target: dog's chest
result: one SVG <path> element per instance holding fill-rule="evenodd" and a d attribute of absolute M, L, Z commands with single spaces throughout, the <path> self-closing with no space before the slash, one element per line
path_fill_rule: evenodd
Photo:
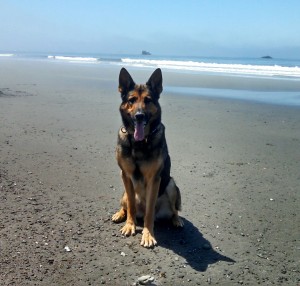
<path fill-rule="evenodd" d="M 154 160 L 155 160 L 160 156 L 161 152 L 161 146 L 154 145 L 152 142 L 148 142 L 145 141 L 141 142 L 137 142 L 122 146 L 122 152 L 125 158 L 126 157 L 130 157 L 133 161 L 133 162 L 137 164 L 142 165 L 145 163 L 143 162 L 148 162 Z"/>
<path fill-rule="evenodd" d="M 138 148 L 131 148 L 130 155 L 128 156 L 126 161 L 131 165 L 131 167 L 128 175 L 130 175 L 133 181 L 137 183 L 142 185 L 146 184 L 152 180 L 160 171 L 163 164 L 162 150 L 159 148 L 152 148 L 149 146 L 145 145 Z"/>
<path fill-rule="evenodd" d="M 144 148 L 142 149 L 132 149 L 131 152 L 131 156 L 134 162 L 138 163 L 139 164 L 143 164 L 143 161 L 148 161 L 148 160 L 153 158 L 154 155 L 151 149 L 149 148 Z"/>

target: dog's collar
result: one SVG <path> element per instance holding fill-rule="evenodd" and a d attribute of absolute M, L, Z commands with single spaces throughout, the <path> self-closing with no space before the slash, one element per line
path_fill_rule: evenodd
<path fill-rule="evenodd" d="M 161 123 L 159 123 L 156 127 L 148 136 L 150 136 L 158 132 L 161 125 Z"/>
<path fill-rule="evenodd" d="M 122 125 L 121 129 L 120 129 L 122 133 L 126 134 L 127 132 L 126 128 L 123 126 Z"/>

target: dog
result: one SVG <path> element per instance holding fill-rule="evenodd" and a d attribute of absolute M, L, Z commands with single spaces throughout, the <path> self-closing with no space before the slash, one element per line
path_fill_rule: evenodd
<path fill-rule="evenodd" d="M 122 101 L 119 109 L 123 124 L 118 133 L 118 138 L 116 150 L 116 158 L 121 171 L 121 177 L 124 183 L 125 191 L 121 200 L 121 209 L 112 216 L 112 221 L 119 223 L 126 220 L 125 226 L 120 231 L 125 236 L 134 235 L 136 231 L 136 218 L 144 218 L 144 225 L 142 233 L 141 245 L 148 248 L 158 245 L 154 235 L 154 219 L 170 219 L 175 227 L 183 227 L 183 222 L 177 212 L 181 210 L 181 193 L 174 180 L 170 175 L 171 163 L 165 136 L 165 128 L 161 121 L 161 108 L 159 102 L 160 95 L 163 89 L 162 84 L 162 74 L 159 68 L 155 70 L 149 79 L 146 84 L 135 84 L 131 76 L 125 68 L 122 68 L 119 75 L 119 90 Z"/>

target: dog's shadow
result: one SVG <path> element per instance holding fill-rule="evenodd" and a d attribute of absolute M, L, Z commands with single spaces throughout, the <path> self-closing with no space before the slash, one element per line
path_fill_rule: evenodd
<path fill-rule="evenodd" d="M 232 259 L 219 253 L 214 250 L 211 244 L 208 240 L 204 238 L 200 231 L 189 221 L 181 217 L 184 223 L 184 228 L 176 228 L 172 227 L 169 223 L 161 221 L 157 221 L 155 224 L 155 235 L 160 247 L 166 248 L 171 250 L 179 256 L 183 257 L 186 261 L 187 264 L 197 271 L 203 272 L 206 271 L 209 265 L 222 261 L 230 263 L 235 263 L 235 260 Z"/>

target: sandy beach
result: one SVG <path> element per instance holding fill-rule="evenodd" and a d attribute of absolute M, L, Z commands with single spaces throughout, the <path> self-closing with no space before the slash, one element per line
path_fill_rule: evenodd
<path fill-rule="evenodd" d="M 149 274 L 154 280 L 151 285 L 300 285 L 299 207 L 300 203 L 300 107 L 266 104 L 247 101 L 174 93 L 167 90 L 161 95 L 162 115 L 172 162 L 172 174 L 181 190 L 183 209 L 180 215 L 186 224 L 182 230 L 177 230 L 166 224 L 156 224 L 155 229 L 158 246 L 153 249 L 146 249 L 140 246 L 141 224 L 135 237 L 123 238 L 119 232 L 121 225 L 111 223 L 111 216 L 118 208 L 123 189 L 114 153 L 121 120 L 119 113 L 120 98 L 117 89 L 120 66 L 75 64 L 34 60 L 1 59 L 0 66 L 0 285 L 138 285 L 138 278 Z M 300 81 L 239 79 L 233 76 L 211 76 L 163 71 L 164 86 L 223 88 L 263 90 L 300 92 Z M 137 82 L 145 82 L 153 70 L 137 68 L 129 71 Z"/>

